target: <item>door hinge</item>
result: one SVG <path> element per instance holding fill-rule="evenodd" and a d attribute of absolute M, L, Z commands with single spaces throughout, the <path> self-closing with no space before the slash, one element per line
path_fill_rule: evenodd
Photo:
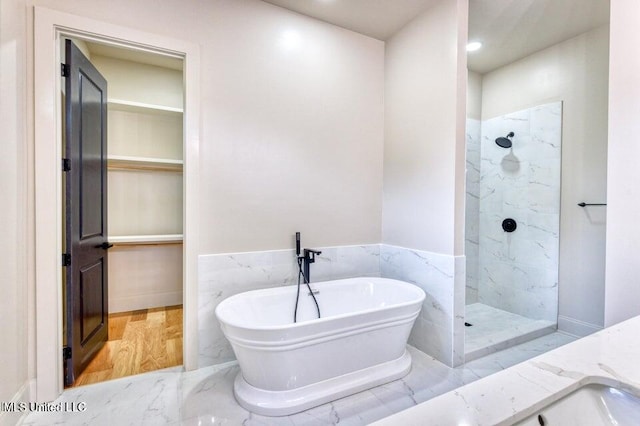
<path fill-rule="evenodd" d="M 71 170 L 71 163 L 70 159 L 65 158 L 63 159 L 62 160 L 62 170 L 65 172 L 67 172 Z"/>
<path fill-rule="evenodd" d="M 70 73 L 70 66 L 67 64 L 61 63 L 61 73 L 63 77 L 69 77 Z"/>
<path fill-rule="evenodd" d="M 62 254 L 62 266 L 64 266 L 66 267 L 71 265 L 71 254 L 67 253 L 63 253 L 65 254 Z"/>
<path fill-rule="evenodd" d="M 71 359 L 72 355 L 72 352 L 71 347 L 66 346 L 64 347 L 63 348 L 63 359 L 66 360 Z"/>

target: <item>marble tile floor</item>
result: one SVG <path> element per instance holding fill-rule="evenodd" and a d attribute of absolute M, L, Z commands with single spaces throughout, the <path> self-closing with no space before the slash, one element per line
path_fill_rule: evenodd
<path fill-rule="evenodd" d="M 22 425 L 51 425 L 55 424 L 74 425 L 243 425 L 247 426 L 266 425 L 364 425 L 395 413 L 573 341 L 575 337 L 556 332 L 473 361 L 457 368 L 450 368 L 412 347 L 408 347 L 413 359 L 412 371 L 404 378 L 291 416 L 271 418 L 252 414 L 238 405 L 233 396 L 233 381 L 240 368 L 235 362 L 219 366 L 206 367 L 195 371 L 183 372 L 181 367 L 177 367 L 66 390 L 55 402 L 86 404 L 86 410 L 79 412 L 32 412 L 24 420 Z"/>
<path fill-rule="evenodd" d="M 475 303 L 465 306 L 465 322 L 473 325 L 465 328 L 465 361 L 471 361 L 545 335 L 555 331 L 557 324 L 550 321 L 532 319 L 480 303 Z"/>

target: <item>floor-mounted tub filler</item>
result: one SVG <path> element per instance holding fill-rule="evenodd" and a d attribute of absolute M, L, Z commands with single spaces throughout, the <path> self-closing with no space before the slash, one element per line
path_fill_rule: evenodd
<path fill-rule="evenodd" d="M 305 286 L 301 289 L 297 323 L 292 322 L 296 292 L 295 286 L 250 291 L 230 297 L 219 304 L 216 310 L 223 332 L 232 345 L 241 369 L 234 383 L 235 397 L 243 407 L 255 413 L 270 416 L 282 416 L 292 414 L 403 377 L 411 370 L 411 358 L 405 348 L 412 326 L 420 311 L 425 294 L 419 287 L 402 281 L 382 278 L 353 278 L 340 280 L 312 283 L 323 316 L 318 320 L 315 305 Z"/>

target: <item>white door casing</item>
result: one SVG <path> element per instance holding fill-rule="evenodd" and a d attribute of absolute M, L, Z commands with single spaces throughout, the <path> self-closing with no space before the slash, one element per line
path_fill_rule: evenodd
<path fill-rule="evenodd" d="M 198 204 L 200 123 L 200 54 L 198 45 L 179 40 L 35 6 L 34 23 L 34 122 L 35 200 L 35 247 L 36 345 L 36 394 L 34 399 L 38 401 L 52 401 L 63 392 L 62 351 L 62 211 L 62 172 L 61 168 L 62 150 L 61 117 L 60 36 L 68 36 L 129 49 L 140 50 L 183 59 L 184 109 L 183 153 L 184 157 L 183 248 L 183 335 L 184 365 L 186 370 L 197 369 L 197 296 Z"/>

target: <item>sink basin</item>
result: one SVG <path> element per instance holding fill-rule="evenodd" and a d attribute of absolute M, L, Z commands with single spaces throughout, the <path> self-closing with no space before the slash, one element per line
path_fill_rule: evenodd
<path fill-rule="evenodd" d="M 594 425 L 602 425 L 635 426 L 640 425 L 640 398 L 627 392 L 617 388 L 599 384 L 588 384 L 574 391 L 566 396 L 551 403 L 534 414 L 517 424 L 524 426 L 559 425 L 567 426 L 572 425 L 581 426 Z"/>

